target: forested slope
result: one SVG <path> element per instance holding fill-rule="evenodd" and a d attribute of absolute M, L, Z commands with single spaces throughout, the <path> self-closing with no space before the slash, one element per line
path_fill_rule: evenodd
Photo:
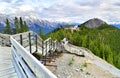
<path fill-rule="evenodd" d="M 59 40 L 59 41 L 65 37 L 69 39 L 69 42 L 75 45 L 85 47 L 89 49 L 96 55 L 102 58 L 110 63 L 115 66 L 119 68 L 120 68 L 120 29 L 114 27 L 106 24 L 101 25 L 100 27 L 96 28 L 88 28 L 83 25 L 81 25 L 79 26 L 79 30 L 74 30 L 72 33 L 71 29 L 65 29 L 62 27 L 55 30 L 44 36 L 46 37 L 43 38 L 46 38 L 51 37 L 51 38 Z"/>

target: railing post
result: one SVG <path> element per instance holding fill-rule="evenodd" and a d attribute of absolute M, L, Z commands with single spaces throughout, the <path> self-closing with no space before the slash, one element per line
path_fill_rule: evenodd
<path fill-rule="evenodd" d="M 55 42 L 55 50 L 56 48 L 56 40 Z"/>
<path fill-rule="evenodd" d="M 32 53 L 31 50 L 32 52 L 31 47 L 31 34 L 29 32 L 29 45 L 30 53 Z"/>
<path fill-rule="evenodd" d="M 52 38 L 50 41 L 50 49 L 52 49 Z"/>
<path fill-rule="evenodd" d="M 2 46 L 4 46 L 4 41 L 2 37 Z"/>
<path fill-rule="evenodd" d="M 57 39 L 55 45 L 56 43 L 56 49 L 58 49 L 57 46 L 58 46 Z"/>
<path fill-rule="evenodd" d="M 22 35 L 20 35 L 20 44 L 23 45 Z"/>
<path fill-rule="evenodd" d="M 55 43 L 53 41 L 53 51 L 55 48 Z"/>
<path fill-rule="evenodd" d="M 46 66 L 47 54 L 47 41 L 45 42 L 46 46 L 45 44 L 46 49 L 45 60 L 45 64 Z"/>
<path fill-rule="evenodd" d="M 44 53 L 44 41 L 42 41 L 42 56 Z"/>
<path fill-rule="evenodd" d="M 51 38 L 49 41 L 49 51 L 51 48 Z"/>
<path fill-rule="evenodd" d="M 37 35 L 35 35 L 36 41 L 36 53 L 38 51 L 37 42 Z"/>

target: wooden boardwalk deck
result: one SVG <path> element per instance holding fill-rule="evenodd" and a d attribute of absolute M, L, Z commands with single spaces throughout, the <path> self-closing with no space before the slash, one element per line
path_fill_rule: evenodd
<path fill-rule="evenodd" d="M 0 45 L 0 78 L 18 78 L 17 75 L 17 74 L 14 67 L 12 63 L 12 57 L 10 47 L 1 47 Z"/>

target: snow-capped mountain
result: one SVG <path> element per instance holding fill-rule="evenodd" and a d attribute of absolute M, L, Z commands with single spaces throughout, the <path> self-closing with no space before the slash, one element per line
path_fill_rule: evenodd
<path fill-rule="evenodd" d="M 64 23 L 57 22 L 53 22 L 41 19 L 37 17 L 33 16 L 22 16 L 23 21 L 26 21 L 27 24 L 30 30 L 31 30 L 38 33 L 40 28 L 42 28 L 42 30 L 44 33 L 45 34 L 51 31 L 52 30 L 53 30 L 63 24 Z M 3 30 L 5 26 L 6 18 L 8 18 L 10 23 L 11 27 L 14 28 L 14 19 L 15 15 L 14 17 L 12 16 L 1 14 L 0 15 L 0 31 L 2 31 Z M 19 20 L 19 18 L 21 16 L 17 16 Z"/>

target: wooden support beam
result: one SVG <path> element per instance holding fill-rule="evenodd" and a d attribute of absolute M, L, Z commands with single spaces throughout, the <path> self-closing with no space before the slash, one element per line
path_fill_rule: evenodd
<path fill-rule="evenodd" d="M 55 60 L 53 59 L 49 60 L 51 59 L 42 59 L 42 61 L 44 61 L 48 62 L 46 61 L 51 62 L 55 62 Z"/>
<path fill-rule="evenodd" d="M 36 41 L 35 39 L 36 45 L 36 53 L 38 51 L 37 42 L 37 35 L 35 35 L 35 37 Z"/>
<path fill-rule="evenodd" d="M 22 35 L 20 35 L 20 44 L 23 45 L 23 42 Z"/>
<path fill-rule="evenodd" d="M 48 59 L 47 58 L 47 40 L 45 43 L 46 50 L 45 59 Z M 46 64 L 46 60 L 45 61 L 45 66 Z"/>
<path fill-rule="evenodd" d="M 57 65 L 53 64 L 45 64 L 45 66 L 50 66 L 57 67 Z"/>
<path fill-rule="evenodd" d="M 42 56 L 44 53 L 44 41 L 42 41 Z"/>
<path fill-rule="evenodd" d="M 30 53 L 32 53 L 31 42 L 31 34 L 29 32 L 29 45 Z"/>

